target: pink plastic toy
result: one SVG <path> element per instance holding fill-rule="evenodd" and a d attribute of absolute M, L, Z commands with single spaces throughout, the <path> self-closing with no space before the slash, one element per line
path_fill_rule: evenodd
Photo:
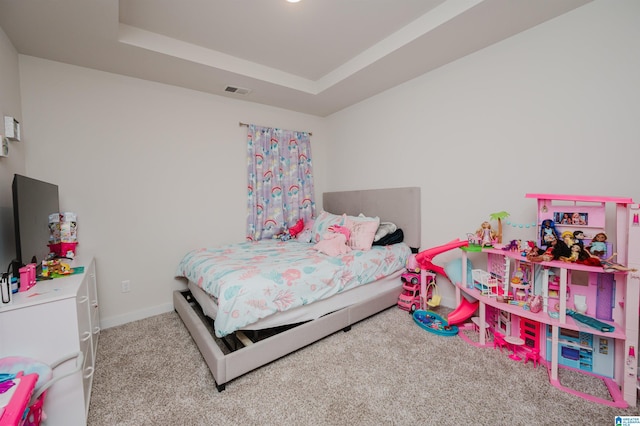
<path fill-rule="evenodd" d="M 32 263 L 26 265 L 19 269 L 20 277 L 20 287 L 19 291 L 23 292 L 28 290 L 36 284 L 36 265 Z"/>
<path fill-rule="evenodd" d="M 456 239 L 443 245 L 427 249 L 417 254 L 415 259 L 416 261 L 422 269 L 426 269 L 440 274 L 448 278 L 447 274 L 443 268 L 437 265 L 433 264 L 433 258 L 437 255 L 452 249 L 470 245 L 468 241 L 461 241 L 460 239 Z"/>
<path fill-rule="evenodd" d="M 497 346 L 499 348 L 502 353 L 502 347 L 508 348 L 508 344 L 505 340 L 505 335 L 497 331 L 494 331 L 494 335 L 493 344 L 494 350 Z"/>
<path fill-rule="evenodd" d="M 2 386 L 2 392 L 0 400 L 0 425 L 23 425 L 24 416 L 35 388 L 36 383 L 38 379 L 38 374 L 34 373 L 25 375 L 22 370 L 16 374 L 14 378 L 1 382 Z"/>
<path fill-rule="evenodd" d="M 419 273 L 421 269 L 416 259 L 416 254 L 411 254 L 408 259 L 406 267 L 407 271 L 412 272 Z"/>
<path fill-rule="evenodd" d="M 399 295 L 397 304 L 399 308 L 413 313 L 414 312 L 422 307 L 421 288 L 422 288 L 421 281 L 421 273 L 405 272 L 401 277 L 403 284 L 403 292 Z M 430 275 L 426 275 L 427 285 L 428 290 L 424 290 L 427 294 L 427 301 L 431 296 L 432 291 L 428 284 L 433 283 L 433 277 Z"/>

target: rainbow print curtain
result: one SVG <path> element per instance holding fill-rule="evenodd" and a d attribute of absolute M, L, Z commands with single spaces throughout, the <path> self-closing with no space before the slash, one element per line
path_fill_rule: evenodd
<path fill-rule="evenodd" d="M 295 224 L 301 218 L 306 224 L 315 214 L 315 205 L 310 138 L 310 133 L 249 125 L 247 137 L 248 157 L 248 191 L 247 240 L 255 241 L 263 239 L 269 239 Z"/>

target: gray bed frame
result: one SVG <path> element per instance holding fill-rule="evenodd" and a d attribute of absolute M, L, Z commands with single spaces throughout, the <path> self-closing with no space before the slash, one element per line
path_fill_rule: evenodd
<path fill-rule="evenodd" d="M 227 383 L 232 380 L 319 340 L 340 330 L 349 330 L 353 324 L 395 305 L 401 289 L 401 283 L 398 279 L 398 286 L 384 293 L 299 325 L 255 343 L 251 343 L 233 352 L 225 354 L 216 342 L 215 337 L 195 309 L 195 299 L 186 295 L 187 291 L 176 290 L 173 296 L 174 308 L 186 326 L 212 373 L 219 391 L 224 390 Z M 323 193 L 323 210 L 337 214 L 379 216 L 381 220 L 395 223 L 404 231 L 404 242 L 416 250 L 420 247 L 421 229 L 421 211 L 420 188 L 416 187 L 331 192 Z"/>

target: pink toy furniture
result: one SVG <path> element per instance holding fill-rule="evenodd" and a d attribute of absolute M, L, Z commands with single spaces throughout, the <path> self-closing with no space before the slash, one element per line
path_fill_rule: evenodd
<path fill-rule="evenodd" d="M 494 349 L 498 346 L 501 352 L 503 347 L 508 348 L 508 344 L 505 340 L 505 335 L 497 331 L 494 331 L 494 336 L 493 341 Z"/>
<path fill-rule="evenodd" d="M 525 365 L 530 359 L 533 363 L 535 369 L 538 366 L 536 365 L 540 363 L 540 354 L 539 350 L 535 349 L 525 351 L 524 361 Z"/>

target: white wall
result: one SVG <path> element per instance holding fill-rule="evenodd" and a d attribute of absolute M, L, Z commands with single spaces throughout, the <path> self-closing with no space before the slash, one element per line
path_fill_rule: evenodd
<path fill-rule="evenodd" d="M 422 187 L 422 243 L 425 248 L 435 246 L 474 231 L 492 213 L 504 210 L 511 214 L 509 220 L 523 224 L 535 221 L 535 201 L 525 198 L 525 193 L 547 193 L 625 196 L 640 200 L 639 160 L 640 154 L 640 1 L 597 1 L 335 114 L 328 118 L 333 168 L 341 172 L 329 175 L 328 187 L 333 190 L 417 185 Z M 524 238 L 533 239 L 535 233 L 529 229 L 508 227 L 505 239 Z M 454 307 L 453 286 L 442 285 L 444 304 Z M 460 253 L 451 252 L 435 259 L 442 264 Z"/>
<path fill-rule="evenodd" d="M 319 118 L 293 112 L 35 58 L 20 55 L 24 126 L 30 137 L 25 143 L 27 151 L 27 174 L 59 185 L 61 210 L 77 212 L 78 219 L 79 252 L 96 254 L 99 294 L 103 328 L 173 309 L 171 297 L 173 289 L 182 288 L 182 283 L 173 278 L 178 261 L 190 249 L 244 240 L 246 205 L 246 128 L 239 126 L 239 121 L 313 132 L 312 142 L 318 195 L 325 189 L 322 165 L 326 163 L 324 122 Z M 121 293 L 122 280 L 131 280 L 131 293 Z"/>
<path fill-rule="evenodd" d="M 0 158 L 0 271 L 6 271 L 9 264 L 15 257 L 15 240 L 14 235 L 12 198 L 11 185 L 14 173 L 24 174 L 25 166 L 24 144 L 20 142 L 9 142 L 9 157 Z M 0 27 L 0 134 L 4 137 L 4 116 L 10 116 L 20 121 L 22 116 L 21 108 L 18 54 L 3 30 Z"/>
<path fill-rule="evenodd" d="M 239 121 L 312 131 L 317 195 L 326 190 L 407 186 L 422 186 L 423 247 L 434 246 L 474 231 L 492 212 L 507 210 L 513 221 L 522 223 L 534 221 L 534 202 L 523 197 L 526 192 L 541 192 L 628 196 L 640 201 L 637 170 L 640 102 L 640 29 L 636 24 L 640 2 L 600 0 L 324 119 L 29 57 L 20 56 L 20 74 L 28 174 L 60 184 L 62 208 L 79 213 L 79 251 L 96 253 L 103 326 L 110 326 L 171 309 L 171 291 L 181 285 L 172 276 L 182 254 L 195 247 L 241 240 L 244 234 L 245 147 Z M 447 306 L 454 306 L 452 286 L 441 285 Z M 526 238 L 527 230 L 507 229 L 506 238 Z M 132 293 L 120 293 L 120 281 L 131 279 Z M 435 259 L 444 263 L 454 252 Z"/>

